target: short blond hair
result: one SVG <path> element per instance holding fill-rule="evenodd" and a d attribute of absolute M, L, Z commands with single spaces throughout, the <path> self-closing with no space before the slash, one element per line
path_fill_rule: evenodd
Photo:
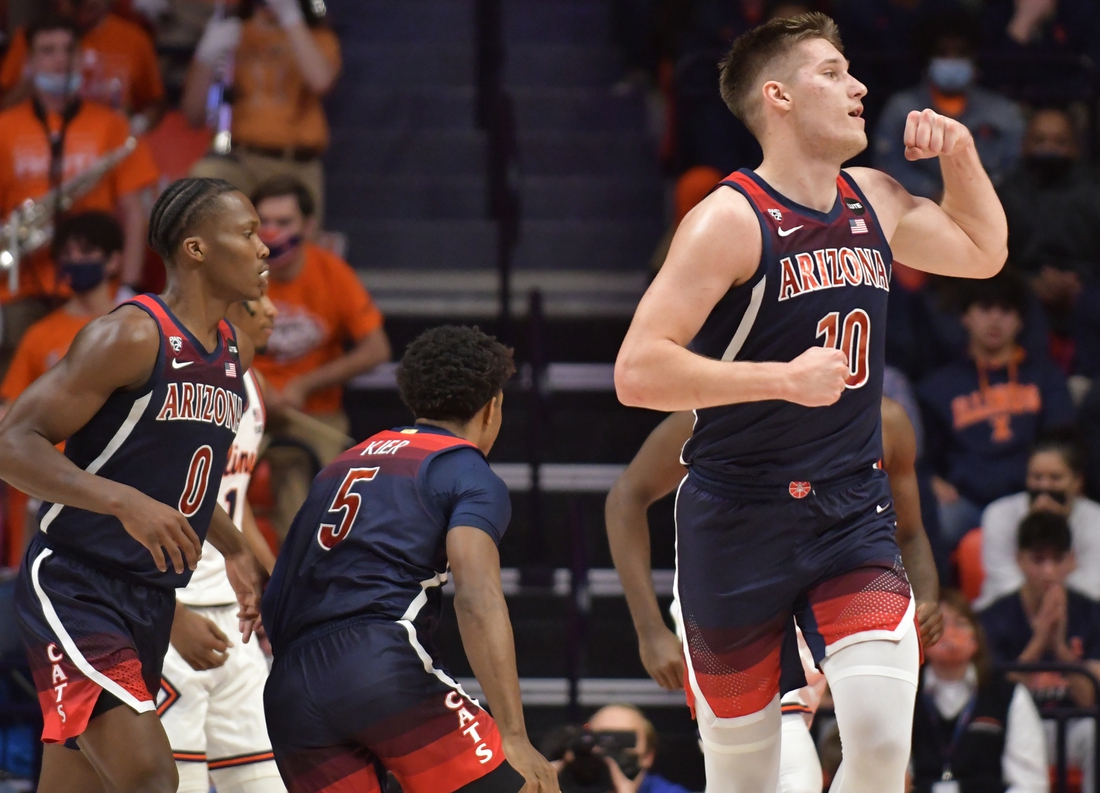
<path fill-rule="evenodd" d="M 812 12 L 789 18 L 774 19 L 738 37 L 720 64 L 720 88 L 723 99 L 733 114 L 743 122 L 755 134 L 759 135 L 760 119 L 760 104 L 754 90 L 761 75 L 769 65 L 787 54 L 798 44 L 806 40 L 821 39 L 827 41 L 843 53 L 843 46 L 835 20 L 820 12 Z"/>

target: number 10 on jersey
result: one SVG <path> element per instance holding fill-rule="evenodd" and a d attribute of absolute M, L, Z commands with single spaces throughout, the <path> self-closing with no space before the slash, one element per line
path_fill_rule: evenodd
<path fill-rule="evenodd" d="M 839 312 L 830 312 L 820 319 L 817 325 L 816 338 L 824 337 L 823 346 L 842 350 L 847 355 L 850 374 L 845 380 L 846 388 L 856 389 L 865 385 L 869 378 L 869 342 L 871 323 L 869 315 L 862 309 L 857 308 L 851 311 L 841 323 Z"/>

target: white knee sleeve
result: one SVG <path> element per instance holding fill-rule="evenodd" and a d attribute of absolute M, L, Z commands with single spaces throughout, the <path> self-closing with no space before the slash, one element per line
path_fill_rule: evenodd
<path fill-rule="evenodd" d="M 718 718 L 701 696 L 696 698 L 696 712 L 704 755 L 707 783 L 706 793 L 758 793 L 777 789 L 780 748 L 780 699 L 778 695 L 763 710 L 745 716 L 733 718 Z"/>
<path fill-rule="evenodd" d="M 211 772 L 218 793 L 286 793 L 287 789 L 283 783 L 274 760 L 231 768 L 219 769 Z"/>
<path fill-rule="evenodd" d="M 782 717 L 780 765 L 778 793 L 820 793 L 823 787 L 823 775 L 817 750 L 802 714 L 789 714 Z"/>
<path fill-rule="evenodd" d="M 903 793 L 906 767 L 909 760 L 915 696 L 918 680 L 919 640 L 915 627 L 911 627 L 899 641 L 877 639 L 852 644 L 839 650 L 825 660 L 822 666 L 832 692 L 842 748 L 843 761 L 831 788 L 832 793 Z"/>
<path fill-rule="evenodd" d="M 203 762 L 176 762 L 178 772 L 179 782 L 177 793 L 209 793 L 210 787 L 210 780 L 207 765 Z"/>

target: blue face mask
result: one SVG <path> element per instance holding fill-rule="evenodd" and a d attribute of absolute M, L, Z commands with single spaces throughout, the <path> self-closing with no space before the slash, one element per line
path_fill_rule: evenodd
<path fill-rule="evenodd" d="M 944 93 L 949 94 L 962 93 L 973 81 L 975 73 L 974 63 L 969 58 L 947 57 L 936 57 L 930 61 L 928 72 L 929 79 L 934 86 Z"/>
<path fill-rule="evenodd" d="M 99 259 L 88 259 L 82 260 L 73 259 L 59 261 L 58 266 L 62 278 L 67 281 L 74 292 L 78 294 L 83 294 L 91 291 L 98 287 L 104 280 L 106 276 L 105 269 L 105 263 Z"/>
<path fill-rule="evenodd" d="M 35 88 L 41 93 L 56 96 L 71 96 L 76 94 L 82 86 L 82 75 L 78 72 L 64 74 L 49 74 L 35 73 L 34 78 Z"/>

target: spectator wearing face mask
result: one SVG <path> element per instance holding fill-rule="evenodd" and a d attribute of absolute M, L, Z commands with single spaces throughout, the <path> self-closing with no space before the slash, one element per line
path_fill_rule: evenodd
<path fill-rule="evenodd" d="M 1085 595 L 1100 600 L 1100 505 L 1083 495 L 1084 477 L 1084 457 L 1081 449 L 1069 432 L 1048 434 L 1036 443 L 1028 460 L 1026 490 L 991 502 L 982 515 L 982 559 L 985 576 L 980 597 L 976 602 L 977 608 L 985 608 L 995 600 L 1016 590 L 1023 584 L 1024 576 L 1016 561 L 1016 530 L 1023 518 L 1033 512 L 1049 512 L 1067 518 L 1072 534 L 1072 546 L 1077 563 L 1076 569 L 1067 577 L 1067 584 Z"/>
<path fill-rule="evenodd" d="M 612 704 L 604 707 L 594 713 L 586 726 L 594 732 L 632 732 L 636 734 L 635 748 L 624 753 L 625 759 L 622 766 L 612 760 L 607 761 L 611 774 L 614 793 L 687 793 L 687 789 L 651 771 L 658 751 L 657 733 L 653 725 L 637 706 L 626 704 Z"/>
<path fill-rule="evenodd" d="M 268 382 L 265 398 L 274 433 L 305 444 L 324 466 L 344 450 L 342 439 L 350 424 L 342 408 L 342 386 L 351 379 L 390 359 L 391 351 L 381 315 L 352 267 L 335 255 L 309 242 L 317 227 L 311 191 L 293 177 L 277 177 L 261 185 L 251 196 L 261 221 L 259 234 L 270 249 L 268 295 L 279 311 L 265 353 L 256 355 L 256 366 Z M 268 453 L 276 502 L 272 521 L 282 536 L 307 495 L 314 473 L 310 461 L 294 448 L 274 448 Z M 294 415 L 303 411 L 314 420 L 313 429 L 293 420 Z M 330 432 L 317 431 L 316 422 L 329 426 Z"/>
<path fill-rule="evenodd" d="M 969 17 L 959 14 L 936 18 L 928 27 L 927 66 L 923 83 L 890 97 L 875 129 L 873 139 L 873 156 L 875 166 L 891 175 L 912 194 L 937 199 L 944 189 L 938 160 L 906 160 L 903 133 L 909 112 L 929 108 L 959 121 L 970 130 L 981 161 L 995 185 L 1002 181 L 1019 160 L 1024 129 L 1023 117 L 1017 105 L 1005 97 L 976 86 L 976 69 L 977 29 Z"/>
<path fill-rule="evenodd" d="M 1026 286 L 1012 272 L 1003 272 L 988 280 L 964 282 L 959 316 L 968 336 L 968 356 L 935 370 L 918 387 L 926 439 L 925 460 L 934 473 L 932 484 L 939 506 L 941 538 L 950 549 L 964 533 L 979 525 L 982 509 L 992 501 L 1024 489 L 1029 451 L 1041 433 L 1073 423 L 1074 415 L 1064 376 L 1049 360 L 1029 355 L 1017 342 L 1027 297 Z"/>
<path fill-rule="evenodd" d="M 1100 674 L 1100 604 L 1068 586 L 1068 578 L 1076 564 L 1069 525 L 1062 515 L 1038 510 L 1021 520 L 1017 535 L 1017 562 L 1023 573 L 1023 583 L 1019 589 L 994 601 L 980 616 L 994 661 L 1042 662 L 1053 661 L 1079 666 L 1095 675 Z M 1041 713 L 1047 709 L 1067 707 L 1092 707 L 1095 693 L 1088 681 L 1079 675 L 1042 672 L 1027 674 L 1026 683 Z M 1093 758 L 1094 722 L 1090 719 L 1073 719 L 1068 723 L 1067 752 L 1070 763 L 1084 771 L 1083 791 L 1093 792 Z M 1052 735 L 1048 734 L 1048 744 L 1053 747 Z"/>
<path fill-rule="evenodd" d="M 938 643 L 926 649 L 914 715 L 912 772 L 914 793 L 933 793 L 942 789 L 937 783 L 954 781 L 957 793 L 984 793 L 989 790 L 1010 793 L 1046 793 L 1049 789 L 1043 726 L 1027 688 L 1011 682 L 992 668 L 981 625 L 961 593 L 945 589 L 939 597 L 944 621 L 944 634 Z"/>
<path fill-rule="evenodd" d="M 112 216 L 104 212 L 92 211 L 69 216 L 61 222 L 56 230 L 52 248 L 53 258 L 57 265 L 59 279 L 72 290 L 72 296 L 64 305 L 30 326 L 18 345 L 10 366 L 0 386 L 0 416 L 32 384 L 63 357 L 78 333 L 91 321 L 110 312 L 116 306 L 117 278 L 121 264 L 123 237 L 121 228 Z M 9 538 L 8 559 L 16 564 L 21 553 L 29 501 L 24 494 L 8 488 L 8 518 L 13 529 Z"/>

